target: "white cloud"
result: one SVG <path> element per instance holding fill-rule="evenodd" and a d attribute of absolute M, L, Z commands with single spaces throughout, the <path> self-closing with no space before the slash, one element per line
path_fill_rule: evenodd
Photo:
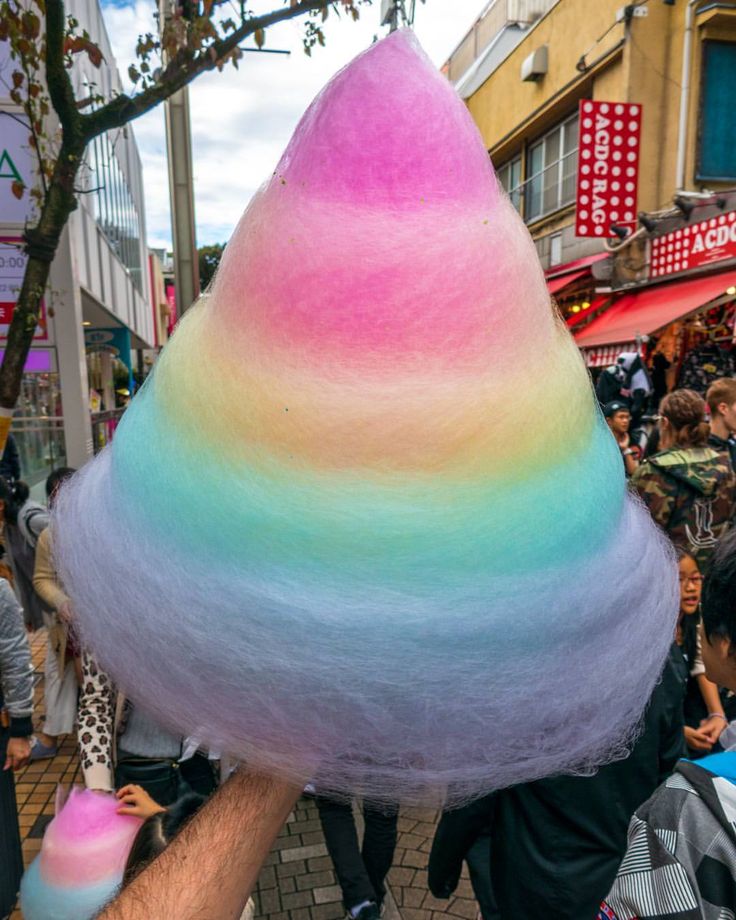
<path fill-rule="evenodd" d="M 325 28 L 327 45 L 306 56 L 302 49 L 303 27 L 298 20 L 284 23 L 269 30 L 266 47 L 290 50 L 290 55 L 246 53 L 237 72 L 233 67 L 197 78 L 190 90 L 197 233 L 199 245 L 227 240 L 252 194 L 273 170 L 299 118 L 317 92 L 343 66 L 370 44 L 378 29 L 379 0 L 374 0 L 373 6 L 363 8 L 359 22 L 330 17 Z M 163 111 L 161 107 L 135 122 L 135 131 L 144 167 L 147 229 L 150 245 L 170 245 L 169 203 Z M 440 67 L 486 4 L 484 0 L 427 0 L 426 5 L 417 4 L 415 31 L 431 58 Z M 137 35 L 154 29 L 151 0 L 135 0 L 127 4 L 103 7 L 113 49 L 124 79 L 133 55 Z M 259 0 L 251 5 L 257 11 L 279 7 L 278 0 Z"/>

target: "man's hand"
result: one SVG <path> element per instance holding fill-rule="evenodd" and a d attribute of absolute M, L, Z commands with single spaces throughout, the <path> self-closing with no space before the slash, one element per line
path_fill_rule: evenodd
<path fill-rule="evenodd" d="M 26 737 L 18 738 L 12 737 L 8 740 L 6 752 L 6 757 L 3 769 L 16 771 L 22 768 L 28 764 L 30 758 L 31 746 L 30 738 Z"/>
<path fill-rule="evenodd" d="M 71 625 L 75 619 L 70 601 L 66 601 L 58 608 L 57 613 L 58 618 L 64 625 Z"/>
<path fill-rule="evenodd" d="M 696 729 L 686 726 L 684 729 L 686 743 L 691 749 L 699 751 L 710 752 L 712 748 L 713 744 L 710 737 L 702 728 Z"/>
<path fill-rule="evenodd" d="M 165 808 L 160 805 L 139 785 L 130 784 L 121 788 L 115 795 L 122 805 L 116 810 L 118 814 L 134 816 L 145 820 L 158 813 L 166 812 Z"/>

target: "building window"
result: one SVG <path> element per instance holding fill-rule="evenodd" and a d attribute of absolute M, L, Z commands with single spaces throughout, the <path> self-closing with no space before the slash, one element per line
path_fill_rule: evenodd
<path fill-rule="evenodd" d="M 549 264 L 552 266 L 560 264 L 562 260 L 562 234 L 558 233 L 551 236 L 549 241 L 550 245 L 549 256 Z"/>
<path fill-rule="evenodd" d="M 539 140 L 530 146 L 527 153 L 527 179 L 524 185 L 524 216 L 526 221 L 530 222 L 574 202 L 576 187 L 578 139 L 578 117 L 577 113 L 558 125 Z"/>
<path fill-rule="evenodd" d="M 700 111 L 699 116 L 699 145 L 697 179 L 704 179 L 731 181 L 736 179 L 736 110 L 733 103 L 733 88 L 736 83 L 736 42 L 706 41 L 704 45 Z"/>
<path fill-rule="evenodd" d="M 497 175 L 500 183 L 509 196 L 514 207 L 520 211 L 521 195 L 521 154 L 510 160 L 508 161 L 497 170 Z"/>
<path fill-rule="evenodd" d="M 138 211 L 119 163 L 117 154 L 108 133 L 93 140 L 90 146 L 88 162 L 96 195 L 96 219 L 118 258 L 129 271 L 132 282 L 139 292 L 143 292 L 143 265 L 141 255 L 140 225 Z"/>

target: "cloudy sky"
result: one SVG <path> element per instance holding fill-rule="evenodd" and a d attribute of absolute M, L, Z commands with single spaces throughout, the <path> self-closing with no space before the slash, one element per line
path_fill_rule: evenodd
<path fill-rule="evenodd" d="M 291 50 L 291 55 L 246 54 L 237 71 L 233 68 L 200 77 L 191 87 L 191 110 L 198 245 L 226 241 L 252 194 L 272 171 L 297 122 L 312 98 L 337 70 L 371 43 L 374 35 L 386 32 L 378 27 L 380 0 L 374 0 L 373 5 L 363 9 L 359 23 L 331 16 L 326 25 L 327 46 L 305 56 L 302 44 L 303 27 L 299 21 L 284 23 L 268 31 L 266 47 Z M 144 166 L 148 241 L 151 246 L 170 246 L 169 204 L 163 112 L 161 108 L 135 122 L 135 131 Z M 426 0 L 426 4 L 417 3 L 415 32 L 433 60 L 441 66 L 486 4 L 488 0 Z M 149 0 L 118 1 L 103 8 L 121 76 L 125 77 L 138 34 L 154 29 L 150 16 L 154 4 Z M 250 7 L 259 12 L 280 7 L 282 0 L 254 0 Z"/>

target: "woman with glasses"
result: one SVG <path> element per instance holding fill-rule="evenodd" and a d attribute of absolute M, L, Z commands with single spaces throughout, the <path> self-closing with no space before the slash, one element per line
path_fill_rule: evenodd
<path fill-rule="evenodd" d="M 669 536 L 673 543 L 689 552 L 704 572 L 718 540 L 729 528 L 736 505 L 736 480 L 728 455 L 708 445 L 710 430 L 705 420 L 705 401 L 694 391 L 683 389 L 674 391 L 662 400 L 659 418 L 659 452 L 643 461 L 632 477 L 631 483 L 647 506 L 654 519 Z"/>
<path fill-rule="evenodd" d="M 723 700 L 717 686 L 706 677 L 701 653 L 698 627 L 700 619 L 700 605 L 703 577 L 694 558 L 683 550 L 678 550 L 680 591 L 680 606 L 676 631 L 676 641 L 687 667 L 688 676 L 684 704 L 685 740 L 691 757 L 696 758 L 710 753 L 728 724 Z M 724 697 L 729 691 L 723 691 Z"/>

